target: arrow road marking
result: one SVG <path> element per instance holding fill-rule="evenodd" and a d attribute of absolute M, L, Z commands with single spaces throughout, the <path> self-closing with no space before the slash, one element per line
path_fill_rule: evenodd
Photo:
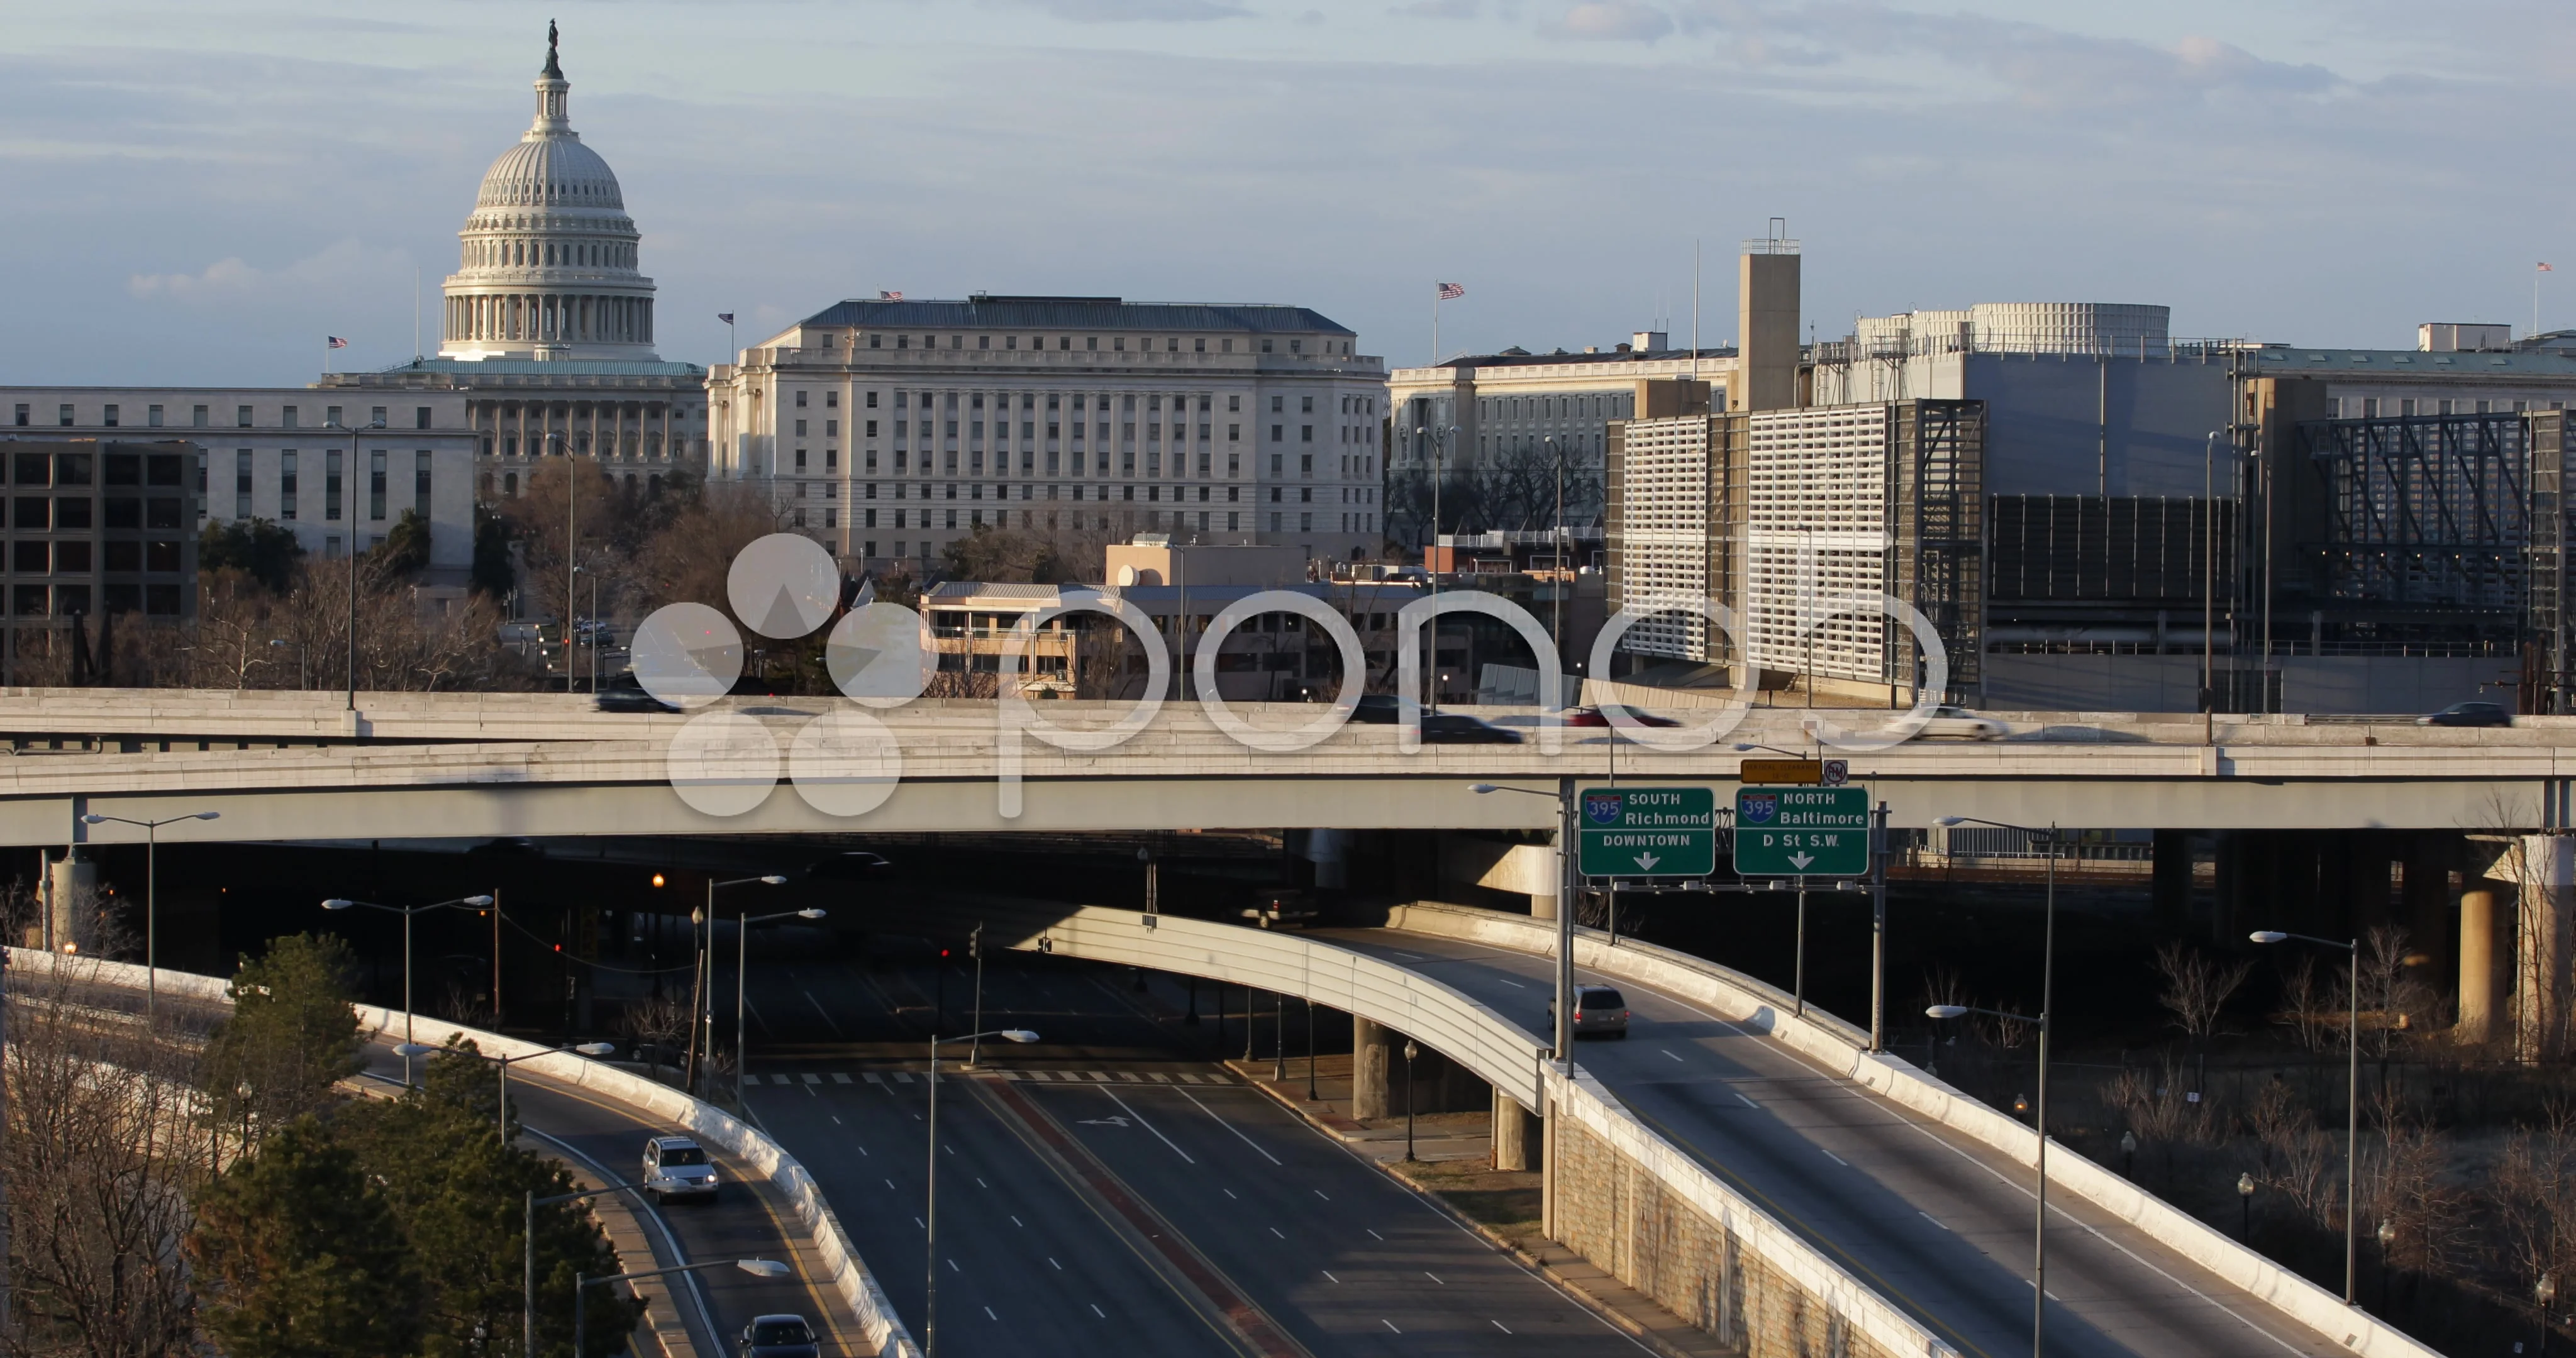
<path fill-rule="evenodd" d="M 1128 1119 L 1122 1116 L 1113 1115 L 1102 1119 L 1087 1119 L 1079 1120 L 1079 1125 L 1106 1125 L 1124 1128 L 1130 1125 Z"/>

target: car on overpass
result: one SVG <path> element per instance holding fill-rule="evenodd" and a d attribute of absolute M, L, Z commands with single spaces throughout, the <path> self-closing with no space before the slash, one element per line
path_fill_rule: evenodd
<path fill-rule="evenodd" d="M 1573 1035 L 1578 1039 L 1587 1036 L 1600 1036 L 1624 1039 L 1628 1032 L 1630 1013 L 1623 995 L 1615 988 L 1599 985 L 1584 984 L 1576 986 L 1573 1019 Z M 1552 998 L 1548 1003 L 1547 1024 L 1552 1030 L 1555 1022 L 1555 1003 Z"/>
<path fill-rule="evenodd" d="M 2439 727 L 2509 727 L 2512 723 L 2511 715 L 2499 703 L 2467 700 L 2416 719 L 2416 725 Z"/>
<path fill-rule="evenodd" d="M 743 1330 L 738 1348 L 739 1358 L 820 1358 L 821 1351 L 813 1329 L 801 1315 L 785 1313 L 759 1315 Z"/>
<path fill-rule="evenodd" d="M 676 1136 L 658 1136 L 647 1139 L 643 1153 L 641 1177 L 644 1189 L 658 1202 L 666 1202 L 675 1197 L 700 1197 L 712 1200 L 719 1191 L 718 1177 L 712 1161 L 703 1148 L 691 1138 Z"/>

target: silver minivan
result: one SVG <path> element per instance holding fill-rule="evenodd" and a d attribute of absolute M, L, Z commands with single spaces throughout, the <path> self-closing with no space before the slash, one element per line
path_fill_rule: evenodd
<path fill-rule="evenodd" d="M 718 1179 L 715 1167 L 702 1147 L 690 1138 L 676 1136 L 657 1136 L 647 1140 L 642 1159 L 642 1186 L 659 1202 L 675 1197 L 697 1196 L 712 1199 L 718 1192 Z"/>
<path fill-rule="evenodd" d="M 1573 1030 L 1575 1037 L 1608 1036 L 1624 1039 L 1627 1034 L 1630 1014 L 1621 992 L 1611 987 L 1598 985 L 1576 985 Z M 1548 1008 L 1548 1027 L 1553 1030 L 1555 1019 L 1554 1002 L 1551 998 Z"/>

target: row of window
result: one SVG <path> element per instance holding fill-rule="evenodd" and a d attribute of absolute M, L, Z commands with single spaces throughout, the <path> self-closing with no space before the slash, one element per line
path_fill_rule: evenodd
<path fill-rule="evenodd" d="M 2399 416 L 2503 413 L 2507 412 L 2522 413 L 2534 407 L 2534 403 L 2524 400 L 2474 400 L 2391 398 L 2328 398 L 2326 404 L 2329 417 L 2341 417 L 2348 413 L 2356 413 L 2363 418 L 2377 418 L 2384 414 Z M 2549 401 L 2545 408 L 2560 411 L 2566 407 L 2564 401 Z"/>
<path fill-rule="evenodd" d="M 124 427 L 122 403 L 104 403 L 96 427 Z M 163 404 L 154 403 L 146 405 L 144 427 L 165 427 L 167 411 Z M 212 427 L 211 406 L 197 403 L 190 408 L 190 427 Z M 75 403 L 63 402 L 56 409 L 58 427 L 79 427 Z M 278 428 L 299 428 L 300 406 L 281 406 Z M 323 428 L 344 428 L 344 407 L 333 405 L 325 408 Z M 236 405 L 234 427 L 251 428 L 255 426 L 253 405 Z M 19 402 L 14 404 L 14 426 L 32 426 L 32 403 Z M 432 429 L 432 407 L 420 406 L 413 410 L 413 428 Z M 370 424 L 374 427 L 390 427 L 388 406 L 370 407 Z"/>
<path fill-rule="evenodd" d="M 365 465 L 368 520 L 380 522 L 386 520 L 399 455 L 385 450 L 370 450 Z M 278 521 L 297 522 L 301 508 L 303 462 L 297 450 L 280 450 L 275 468 Z M 344 500 L 343 453 L 335 450 L 323 452 L 322 510 L 324 522 L 341 520 Z M 235 518 L 253 518 L 257 469 L 254 449 L 238 449 L 234 460 Z M 432 452 L 418 449 L 412 457 L 412 508 L 423 520 L 432 517 Z"/>
<path fill-rule="evenodd" d="M 1573 418 L 1590 419 L 1622 419 L 1633 413 L 1633 396 L 1613 393 L 1596 393 L 1583 395 L 1516 397 L 1481 397 L 1475 402 L 1479 418 L 1508 420 Z"/>
<path fill-rule="evenodd" d="M 100 568 L 110 573 L 178 574 L 183 568 L 182 544 L 176 540 L 112 540 L 96 543 L 86 540 L 19 539 L 10 543 L 6 559 L 11 572 L 20 576 L 56 574 L 87 575 Z"/>
<path fill-rule="evenodd" d="M 852 526 L 958 530 L 984 526 L 1017 527 L 1031 531 L 1094 528 L 1105 531 L 1111 528 L 1110 516 L 1055 511 L 1018 510 L 992 510 L 965 510 L 951 508 L 943 510 L 894 511 L 889 523 L 880 526 L 875 509 L 865 511 L 864 523 Z M 1252 517 L 1257 532 L 1262 515 L 1241 511 L 1169 511 L 1168 522 L 1163 511 L 1148 511 L 1144 522 L 1147 530 L 1219 531 L 1218 518 L 1222 518 L 1222 531 L 1246 532 L 1245 518 Z M 1374 514 L 1342 514 L 1338 531 L 1327 522 L 1323 531 L 1377 532 Z M 1295 513 L 1294 532 L 1316 532 L 1318 515 L 1312 511 Z M 1268 532 L 1289 532 L 1287 511 L 1268 512 Z M 821 527 L 829 529 L 840 527 L 836 509 L 823 509 Z M 861 556 L 878 557 L 877 541 L 863 541 Z M 908 541 L 894 541 L 892 556 L 910 556 Z M 805 509 L 793 511 L 792 526 L 808 527 Z M 933 542 L 922 540 L 919 548 L 925 555 L 935 550 Z"/>
<path fill-rule="evenodd" d="M 1059 450 L 1049 448 L 1044 454 L 1044 475 L 1085 475 L 1086 461 L 1078 448 L 1068 462 Z M 1376 475 L 1375 457 L 1345 454 L 1340 457 L 1337 470 L 1343 479 L 1373 479 Z M 914 474 L 916 469 L 909 450 L 898 447 L 890 455 L 893 474 Z M 1144 476 L 1161 477 L 1164 472 L 1162 451 L 1149 447 L 1143 457 Z M 964 456 L 967 475 L 983 475 L 986 468 L 986 454 L 980 449 L 968 449 Z M 1138 453 L 1131 448 L 1120 451 L 1118 476 L 1135 477 L 1138 473 Z M 941 453 L 939 474 L 959 475 L 960 453 L 953 447 Z M 1019 472 L 1023 475 L 1036 475 L 1039 456 L 1033 447 L 1020 449 Z M 808 449 L 793 449 L 788 468 L 799 475 L 812 469 Z M 1202 450 L 1196 454 L 1195 475 L 1202 480 L 1211 476 L 1214 455 Z M 1184 452 L 1175 448 L 1170 465 L 1172 476 L 1183 477 L 1192 474 Z M 1298 477 L 1312 480 L 1316 472 L 1316 454 L 1300 454 Z M 879 453 L 872 448 L 865 451 L 862 468 L 867 476 L 880 474 Z M 1010 468 L 1008 451 L 995 450 L 991 464 L 994 475 L 1007 474 Z M 1284 453 L 1271 453 L 1269 477 L 1280 480 L 1286 476 Z M 1229 452 L 1226 457 L 1226 478 L 1235 479 L 1242 475 L 1241 454 Z M 1094 475 L 1111 476 L 1109 451 L 1104 447 L 1097 452 Z M 824 448 L 820 465 L 825 472 L 839 469 L 838 449 Z M 916 468 L 919 476 L 933 475 L 932 451 L 924 448 Z"/>
<path fill-rule="evenodd" d="M 1070 495 L 1061 494 L 1065 487 L 1022 483 L 1017 498 L 1024 501 L 1036 499 L 1083 501 L 1087 487 L 1078 484 L 1070 487 Z M 896 500 L 941 498 L 957 500 L 960 483 L 952 481 L 938 488 L 923 484 L 917 496 L 908 494 L 913 488 L 909 483 L 895 482 L 888 498 Z M 793 482 L 792 498 L 800 500 L 812 498 L 837 499 L 838 482 Z M 1138 500 L 1136 485 L 1119 487 L 1101 486 L 1088 499 L 1104 502 L 1115 499 L 1131 502 Z M 1341 504 L 1375 504 L 1378 492 L 1371 487 L 1339 487 Z M 1172 494 L 1165 498 L 1162 486 L 1146 485 L 1143 499 L 1149 503 L 1188 501 L 1188 487 L 1171 487 Z M 1317 503 L 1316 487 L 1299 487 L 1299 503 Z M 879 499 L 879 483 L 868 482 L 856 498 Z M 993 500 L 1011 500 L 1011 487 L 1004 483 L 993 486 Z M 965 483 L 968 500 L 984 499 L 982 483 Z M 1270 503 L 1284 502 L 1286 486 L 1269 486 Z M 1224 501 L 1232 504 L 1242 499 L 1240 486 L 1227 486 Z M 1208 503 L 1212 498 L 1212 486 L 1197 486 L 1197 503 Z M 934 496 L 934 489 L 944 490 L 944 495 Z M 810 492 L 819 485 L 819 498 Z"/>
<path fill-rule="evenodd" d="M 944 409 L 953 413 L 962 408 L 971 412 L 986 409 L 986 393 L 952 391 L 944 393 Z M 1172 394 L 1170 410 L 1187 411 L 1193 398 L 1200 414 L 1212 411 L 1212 395 Z M 1375 397 L 1347 395 L 1340 398 L 1342 414 L 1374 414 Z M 1105 393 L 1092 397 L 1085 393 L 1070 394 L 1070 409 L 1086 410 L 1086 398 L 1093 402 L 1091 408 L 1105 412 L 1112 409 L 1112 397 Z M 908 409 L 914 404 L 913 393 L 906 389 L 893 392 L 893 409 Z M 1162 393 L 1145 393 L 1141 398 L 1148 413 L 1164 410 Z M 1052 412 L 1066 408 L 1066 393 L 1049 392 L 1044 409 Z M 1120 398 L 1118 408 L 1129 413 L 1139 410 L 1139 394 L 1126 394 Z M 795 409 L 809 408 L 810 388 L 795 389 L 792 398 Z M 919 392 L 918 408 L 928 412 L 943 393 Z M 839 409 L 839 390 L 824 388 L 824 409 Z M 1037 392 L 1020 392 L 1018 409 L 1035 410 Z M 994 393 L 992 409 L 1010 410 L 1012 393 Z M 1317 396 L 1300 396 L 1300 413 L 1315 413 Z M 879 408 L 881 392 L 873 390 L 864 393 L 865 408 Z M 1285 395 L 1272 395 L 1270 412 L 1285 413 Z M 1240 393 L 1226 396 L 1228 412 L 1242 411 Z M 796 432 L 805 432 L 801 422 Z"/>
<path fill-rule="evenodd" d="M 141 498 L 112 496 L 103 499 L 103 511 L 94 517 L 91 496 L 37 496 L 17 495 L 8 500 L 10 526 L 27 531 L 85 531 L 97 526 L 112 529 L 175 529 L 181 527 L 185 504 L 180 497 Z"/>
<path fill-rule="evenodd" d="M 47 453 L 22 451 L 11 454 L 0 466 L 9 484 L 22 488 L 87 487 L 98 481 L 109 487 L 130 486 L 182 487 L 184 469 L 181 454 L 146 454 L 114 452 L 103 455 L 86 452 Z"/>
<path fill-rule="evenodd" d="M 914 349 L 916 333 L 863 332 L 869 349 Z M 979 351 L 1017 351 L 1023 348 L 1019 333 L 999 335 L 977 334 L 974 348 Z M 1134 337 L 1135 352 L 1153 352 L 1158 338 L 1165 353 L 1182 353 L 1185 337 Z M 1351 341 L 1317 338 L 1311 352 L 1326 355 L 1350 355 Z M 1190 353 L 1209 353 L 1210 337 L 1186 337 Z M 818 347 L 829 350 L 839 346 L 838 332 L 818 332 Z M 1291 337 L 1286 340 L 1288 354 L 1309 353 L 1307 338 Z M 1049 348 L 1047 335 L 1028 335 L 1025 349 L 1040 352 Z M 918 333 L 919 349 L 940 349 L 938 334 Z M 1129 352 L 1130 336 L 1110 336 L 1110 352 Z M 1216 337 L 1218 353 L 1236 353 L 1237 337 Z M 1074 351 L 1074 335 L 1054 335 L 1057 352 Z M 1276 353 L 1277 338 L 1265 336 L 1258 339 L 1258 353 Z M 946 347 L 954 352 L 966 349 L 966 335 L 951 333 Z M 1083 336 L 1082 351 L 1100 352 L 1101 336 Z M 1253 339 L 1243 336 L 1244 352 L 1253 352 Z"/>
<path fill-rule="evenodd" d="M 92 614 L 92 587 L 85 584 L 56 585 L 12 583 L 0 597 L 5 598 L 10 616 L 25 618 L 66 617 Z M 176 616 L 181 612 L 182 586 L 177 583 L 146 583 L 108 582 L 102 587 L 106 613 L 111 615 L 138 612 L 153 616 Z"/>

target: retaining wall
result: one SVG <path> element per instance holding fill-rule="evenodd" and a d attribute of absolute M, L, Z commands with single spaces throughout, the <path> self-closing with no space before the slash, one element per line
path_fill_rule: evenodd
<path fill-rule="evenodd" d="M 1770 1036 L 1830 1071 L 2027 1165 L 2036 1163 L 2038 1139 L 2030 1128 L 1891 1054 L 1866 1052 L 1866 1031 L 1809 1006 L 1803 1018 L 1794 1012 L 1790 995 L 1701 958 L 1628 939 L 1611 946 L 1606 932 L 1578 928 L 1575 951 L 1577 965 L 1690 999 L 1751 1030 Z M 2065 1189 L 2300 1323 L 2367 1358 L 2440 1358 L 2432 1349 L 2089 1159 L 2052 1140 L 2047 1159 L 2050 1185 Z M 1386 927 L 1474 941 L 1525 953 L 1553 955 L 1555 926 L 1527 918 L 1437 903 L 1418 903 L 1391 910 Z"/>
<path fill-rule="evenodd" d="M 410 1022 L 414 1041 L 435 1046 L 458 1034 L 489 1054 L 515 1056 L 542 1052 L 516 1066 L 599 1094 L 660 1123 L 683 1129 L 751 1165 L 784 1193 L 830 1276 L 820 1280 L 841 1296 L 882 1358 L 920 1358 L 920 1351 L 857 1252 L 807 1169 L 764 1132 L 724 1111 L 663 1084 L 569 1052 L 554 1052 L 538 1044 L 415 1015 Z M 79 979 L 139 990 L 145 985 L 145 967 L 85 958 L 65 963 L 45 951 L 9 947 L 10 966 L 24 974 L 62 964 L 78 969 Z M 231 1004 L 230 983 L 220 978 L 160 969 L 157 982 L 160 992 L 206 1003 Z M 403 1011 L 358 1005 L 359 1020 L 376 1036 L 402 1033 Z"/>

